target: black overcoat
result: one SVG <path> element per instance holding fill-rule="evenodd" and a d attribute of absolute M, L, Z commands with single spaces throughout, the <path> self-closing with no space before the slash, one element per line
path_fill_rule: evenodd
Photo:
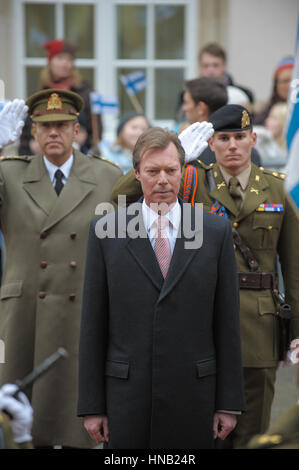
<path fill-rule="evenodd" d="M 200 249 L 186 249 L 184 236 L 177 238 L 168 274 L 164 282 L 150 242 L 148 238 L 133 238 L 129 224 L 127 233 L 118 230 L 118 220 L 130 220 L 125 208 L 117 213 L 108 215 L 107 221 L 116 224 L 117 238 L 99 239 L 96 234 L 96 220 L 92 223 L 89 236 L 81 326 L 79 362 L 79 393 L 78 416 L 107 414 L 109 422 L 109 448 L 174 448 L 213 448 L 214 444 L 212 427 L 215 410 L 244 410 L 239 321 L 239 296 L 230 222 L 203 212 L 203 243 Z"/>

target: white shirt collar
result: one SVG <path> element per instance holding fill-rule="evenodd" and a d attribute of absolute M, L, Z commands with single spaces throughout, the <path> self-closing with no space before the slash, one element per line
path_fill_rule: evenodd
<path fill-rule="evenodd" d="M 144 224 L 148 233 L 153 227 L 156 227 L 155 221 L 159 217 L 158 213 L 154 211 L 146 204 L 145 199 L 143 199 L 142 208 L 142 212 Z M 170 226 L 172 226 L 174 231 L 177 232 L 179 228 L 181 220 L 181 207 L 177 199 L 175 204 L 171 210 L 164 215 L 170 220 Z"/>
<path fill-rule="evenodd" d="M 49 174 L 50 180 L 52 184 L 55 184 L 55 173 L 57 169 L 59 169 L 63 172 L 65 181 L 67 180 L 70 174 L 73 163 L 74 157 L 72 153 L 71 155 L 68 159 L 63 165 L 59 167 L 50 162 L 45 156 L 43 156 L 44 162 L 46 167 Z"/>

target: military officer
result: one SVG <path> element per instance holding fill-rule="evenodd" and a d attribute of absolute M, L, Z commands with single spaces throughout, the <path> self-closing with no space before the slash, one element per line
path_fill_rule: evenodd
<path fill-rule="evenodd" d="M 211 149 L 215 152 L 217 163 L 207 166 L 199 162 L 197 168 L 188 165 L 181 181 L 181 196 L 185 202 L 202 202 L 205 209 L 217 215 L 227 217 L 232 222 L 235 244 L 235 252 L 239 273 L 240 295 L 240 315 L 245 391 L 247 412 L 240 416 L 236 429 L 227 440 L 232 448 L 243 447 L 254 435 L 266 432 L 269 424 L 277 366 L 280 358 L 281 331 L 282 320 L 278 314 L 280 305 L 276 282 L 276 256 L 279 255 L 285 287 L 285 302 L 292 307 L 292 317 L 289 325 L 289 339 L 299 337 L 299 246 L 297 240 L 299 228 L 299 221 L 285 194 L 283 186 L 284 175 L 266 170 L 253 164 L 250 160 L 250 152 L 256 141 L 256 134 L 252 132 L 252 117 L 244 107 L 237 105 L 227 105 L 214 112 L 210 119 L 215 131 L 209 142 Z M 116 185 L 113 191 L 113 198 L 116 202 L 118 194 L 128 194 L 128 204 L 139 198 L 140 190 L 132 174 L 127 174 Z"/>
<path fill-rule="evenodd" d="M 68 358 L 48 374 L 43 381 L 34 383 L 30 397 L 35 413 L 33 429 L 33 442 L 36 447 L 58 446 L 88 448 L 92 443 L 76 415 L 77 363 L 77 349 L 80 319 L 81 295 L 88 230 L 98 204 L 110 200 L 112 187 L 121 175 L 121 170 L 114 164 L 98 157 L 88 157 L 74 150 L 72 144 L 79 130 L 77 119 L 83 105 L 82 97 L 73 92 L 57 89 L 47 89 L 32 95 L 27 101 L 35 135 L 42 149 L 42 154 L 35 156 L 0 157 L 0 219 L 6 247 L 6 264 L 3 275 L 0 297 L 0 338 L 5 344 L 5 364 L 0 364 L 0 384 L 8 383 L 25 376 L 59 347 L 63 346 L 69 353 Z"/>

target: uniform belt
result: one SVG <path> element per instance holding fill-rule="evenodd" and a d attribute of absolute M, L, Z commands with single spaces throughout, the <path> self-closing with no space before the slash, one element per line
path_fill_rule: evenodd
<path fill-rule="evenodd" d="M 274 283 L 275 277 L 274 273 L 267 273 L 247 272 L 238 272 L 239 283 L 239 287 L 249 289 L 274 289 Z"/>

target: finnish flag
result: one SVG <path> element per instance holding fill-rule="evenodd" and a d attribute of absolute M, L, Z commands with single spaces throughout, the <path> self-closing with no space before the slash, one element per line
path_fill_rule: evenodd
<path fill-rule="evenodd" d="M 130 95 L 134 95 L 145 88 L 147 84 L 146 75 L 141 71 L 136 71 L 129 74 L 120 76 L 120 79 L 124 86 L 129 96 Z"/>
<path fill-rule="evenodd" d="M 91 110 L 92 114 L 105 114 L 103 113 L 109 114 L 107 113 L 114 114 L 118 114 L 119 110 L 117 97 L 113 97 L 103 96 L 94 91 L 93 91 L 91 92 L 90 93 L 90 98 Z"/>

